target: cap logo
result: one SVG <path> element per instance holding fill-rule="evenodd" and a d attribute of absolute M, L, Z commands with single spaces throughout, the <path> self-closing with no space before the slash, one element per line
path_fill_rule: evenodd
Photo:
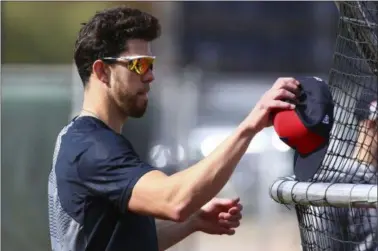
<path fill-rule="evenodd" d="M 369 109 L 370 113 L 369 114 L 369 119 L 372 120 L 376 120 L 377 118 L 377 110 L 378 106 L 377 105 L 377 101 L 373 101 L 370 105 Z"/>
<path fill-rule="evenodd" d="M 329 124 L 329 117 L 330 116 L 326 115 L 325 116 L 323 119 L 322 123 L 325 124 Z"/>
<path fill-rule="evenodd" d="M 370 105 L 369 109 L 371 113 L 372 112 L 375 112 L 377 109 L 377 101 L 373 101 Z"/>
<path fill-rule="evenodd" d="M 314 79 L 321 82 L 323 81 L 321 78 L 314 76 L 313 77 Z"/>

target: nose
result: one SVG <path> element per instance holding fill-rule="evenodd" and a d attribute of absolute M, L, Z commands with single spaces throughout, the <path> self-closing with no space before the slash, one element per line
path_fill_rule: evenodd
<path fill-rule="evenodd" d="M 154 77 L 153 71 L 152 70 L 148 70 L 142 77 L 142 82 L 145 83 L 152 83 L 150 82 L 154 81 L 155 78 Z"/>

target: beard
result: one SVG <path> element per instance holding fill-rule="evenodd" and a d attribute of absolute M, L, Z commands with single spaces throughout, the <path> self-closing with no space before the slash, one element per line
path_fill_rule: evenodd
<path fill-rule="evenodd" d="M 142 118 L 145 113 L 147 109 L 148 104 L 148 100 L 146 99 L 140 100 L 141 98 L 137 95 L 136 95 L 132 97 L 134 98 L 128 100 L 128 115 L 129 117 L 138 118 Z"/>
<path fill-rule="evenodd" d="M 144 115 L 147 109 L 148 105 L 148 99 L 146 99 L 139 94 L 135 94 L 125 93 L 118 99 L 121 102 L 117 102 L 120 110 L 121 110 L 125 117 L 140 118 Z"/>
<path fill-rule="evenodd" d="M 115 76 L 113 83 L 112 93 L 113 99 L 119 111 L 126 117 L 141 118 L 145 113 L 147 109 L 148 104 L 148 100 L 147 96 L 140 93 L 141 90 L 130 90 L 126 88 L 122 83 L 128 82 L 126 80 L 120 79 Z"/>

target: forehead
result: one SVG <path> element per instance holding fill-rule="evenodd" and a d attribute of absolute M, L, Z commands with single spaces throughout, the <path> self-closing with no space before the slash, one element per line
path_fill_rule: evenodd
<path fill-rule="evenodd" d="M 127 41 L 126 45 L 127 47 L 127 51 L 123 53 L 121 53 L 122 56 L 133 55 L 151 55 L 152 57 L 151 44 L 152 43 L 142 40 L 137 39 L 133 39 L 128 41 Z"/>

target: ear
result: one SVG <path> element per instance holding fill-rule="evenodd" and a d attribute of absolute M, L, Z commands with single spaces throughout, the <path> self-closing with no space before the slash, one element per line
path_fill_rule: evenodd
<path fill-rule="evenodd" d="M 104 83 L 109 84 L 110 80 L 110 70 L 108 66 L 102 61 L 101 60 L 97 60 L 93 63 L 92 68 L 93 72 L 96 77 L 101 81 Z"/>

